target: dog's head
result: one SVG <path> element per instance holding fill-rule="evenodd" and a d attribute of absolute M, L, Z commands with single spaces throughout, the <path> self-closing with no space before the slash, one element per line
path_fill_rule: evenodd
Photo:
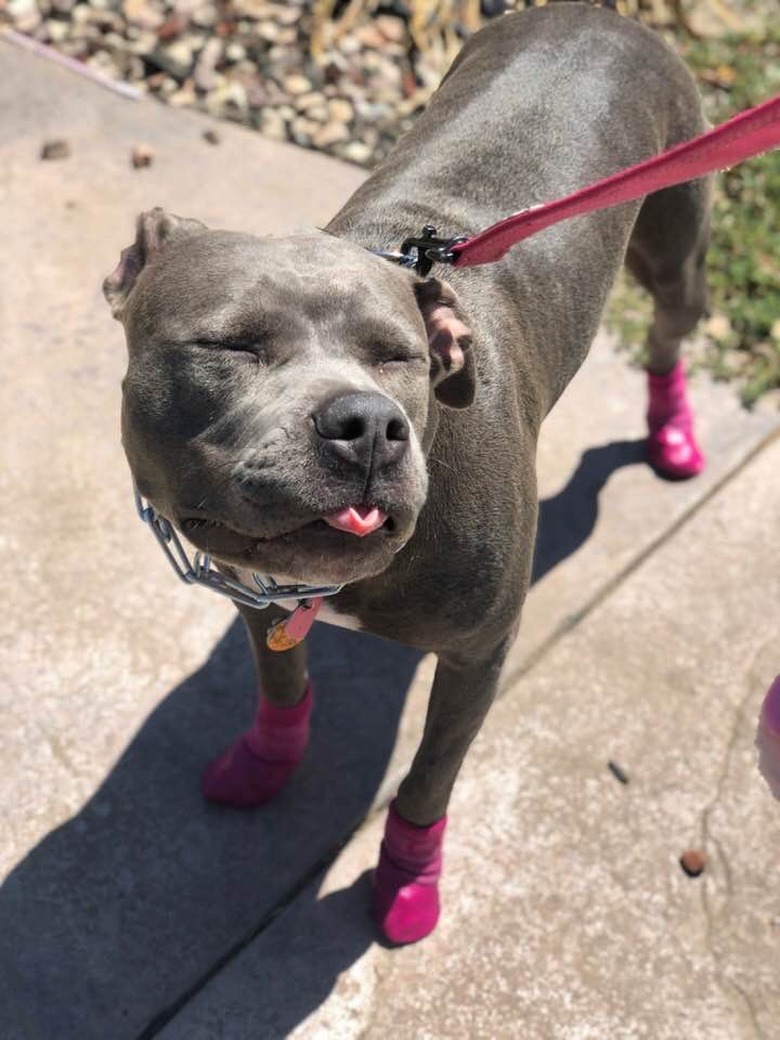
<path fill-rule="evenodd" d="M 343 583 L 380 573 L 412 533 L 428 489 L 424 452 L 435 428 L 437 401 L 454 408 L 468 406 L 474 393 L 474 365 L 469 349 L 469 331 L 459 314 L 452 289 L 434 279 L 423 281 L 356 245 L 322 234 L 274 240 L 213 230 L 155 209 L 139 218 L 136 238 L 104 285 L 104 293 L 126 332 L 130 360 L 123 386 L 122 441 L 140 493 L 197 547 L 230 565 L 308 583 Z"/>

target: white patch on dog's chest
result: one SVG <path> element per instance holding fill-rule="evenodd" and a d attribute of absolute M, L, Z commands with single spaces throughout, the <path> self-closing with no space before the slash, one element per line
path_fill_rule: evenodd
<path fill-rule="evenodd" d="M 362 626 L 360 620 L 356 617 L 352 615 L 339 612 L 329 605 L 325 599 L 318 610 L 315 621 L 355 631 L 361 630 Z M 280 601 L 275 604 L 292 613 L 296 605 L 293 601 Z"/>
<path fill-rule="evenodd" d="M 356 631 L 361 630 L 362 626 L 360 620 L 355 616 L 339 612 L 329 605 L 325 599 L 319 610 L 316 621 Z"/>

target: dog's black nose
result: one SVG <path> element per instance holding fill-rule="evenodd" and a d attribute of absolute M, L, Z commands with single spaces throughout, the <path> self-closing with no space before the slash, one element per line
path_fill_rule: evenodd
<path fill-rule="evenodd" d="M 380 393 L 361 392 L 349 394 L 333 399 L 312 415 L 316 432 L 329 449 L 340 458 L 367 468 L 377 469 L 400 460 L 407 448 L 410 434 L 409 425 L 402 411 L 391 399 Z"/>

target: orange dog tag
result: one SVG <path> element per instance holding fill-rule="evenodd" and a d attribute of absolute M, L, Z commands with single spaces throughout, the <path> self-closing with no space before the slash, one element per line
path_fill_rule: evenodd
<path fill-rule="evenodd" d="M 323 597 L 316 597 L 307 601 L 301 601 L 288 617 L 276 621 L 268 629 L 266 640 L 268 648 L 275 651 L 283 651 L 291 649 L 299 644 L 309 632 L 323 601 Z"/>

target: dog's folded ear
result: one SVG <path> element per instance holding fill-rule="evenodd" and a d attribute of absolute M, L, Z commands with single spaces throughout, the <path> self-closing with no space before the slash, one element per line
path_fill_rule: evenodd
<path fill-rule="evenodd" d="M 431 360 L 431 377 L 437 399 L 443 404 L 453 408 L 466 408 L 472 403 L 475 391 L 475 367 L 471 347 L 472 333 L 459 310 L 457 298 L 450 286 L 436 279 L 415 282 L 417 300 L 424 319 L 428 337 Z"/>
<path fill-rule="evenodd" d="M 136 238 L 133 244 L 121 251 L 119 263 L 114 271 L 103 282 L 103 291 L 114 317 L 121 321 L 123 308 L 140 272 L 151 259 L 173 241 L 206 230 L 206 226 L 197 220 L 178 217 L 158 207 L 139 215 L 136 227 Z"/>

